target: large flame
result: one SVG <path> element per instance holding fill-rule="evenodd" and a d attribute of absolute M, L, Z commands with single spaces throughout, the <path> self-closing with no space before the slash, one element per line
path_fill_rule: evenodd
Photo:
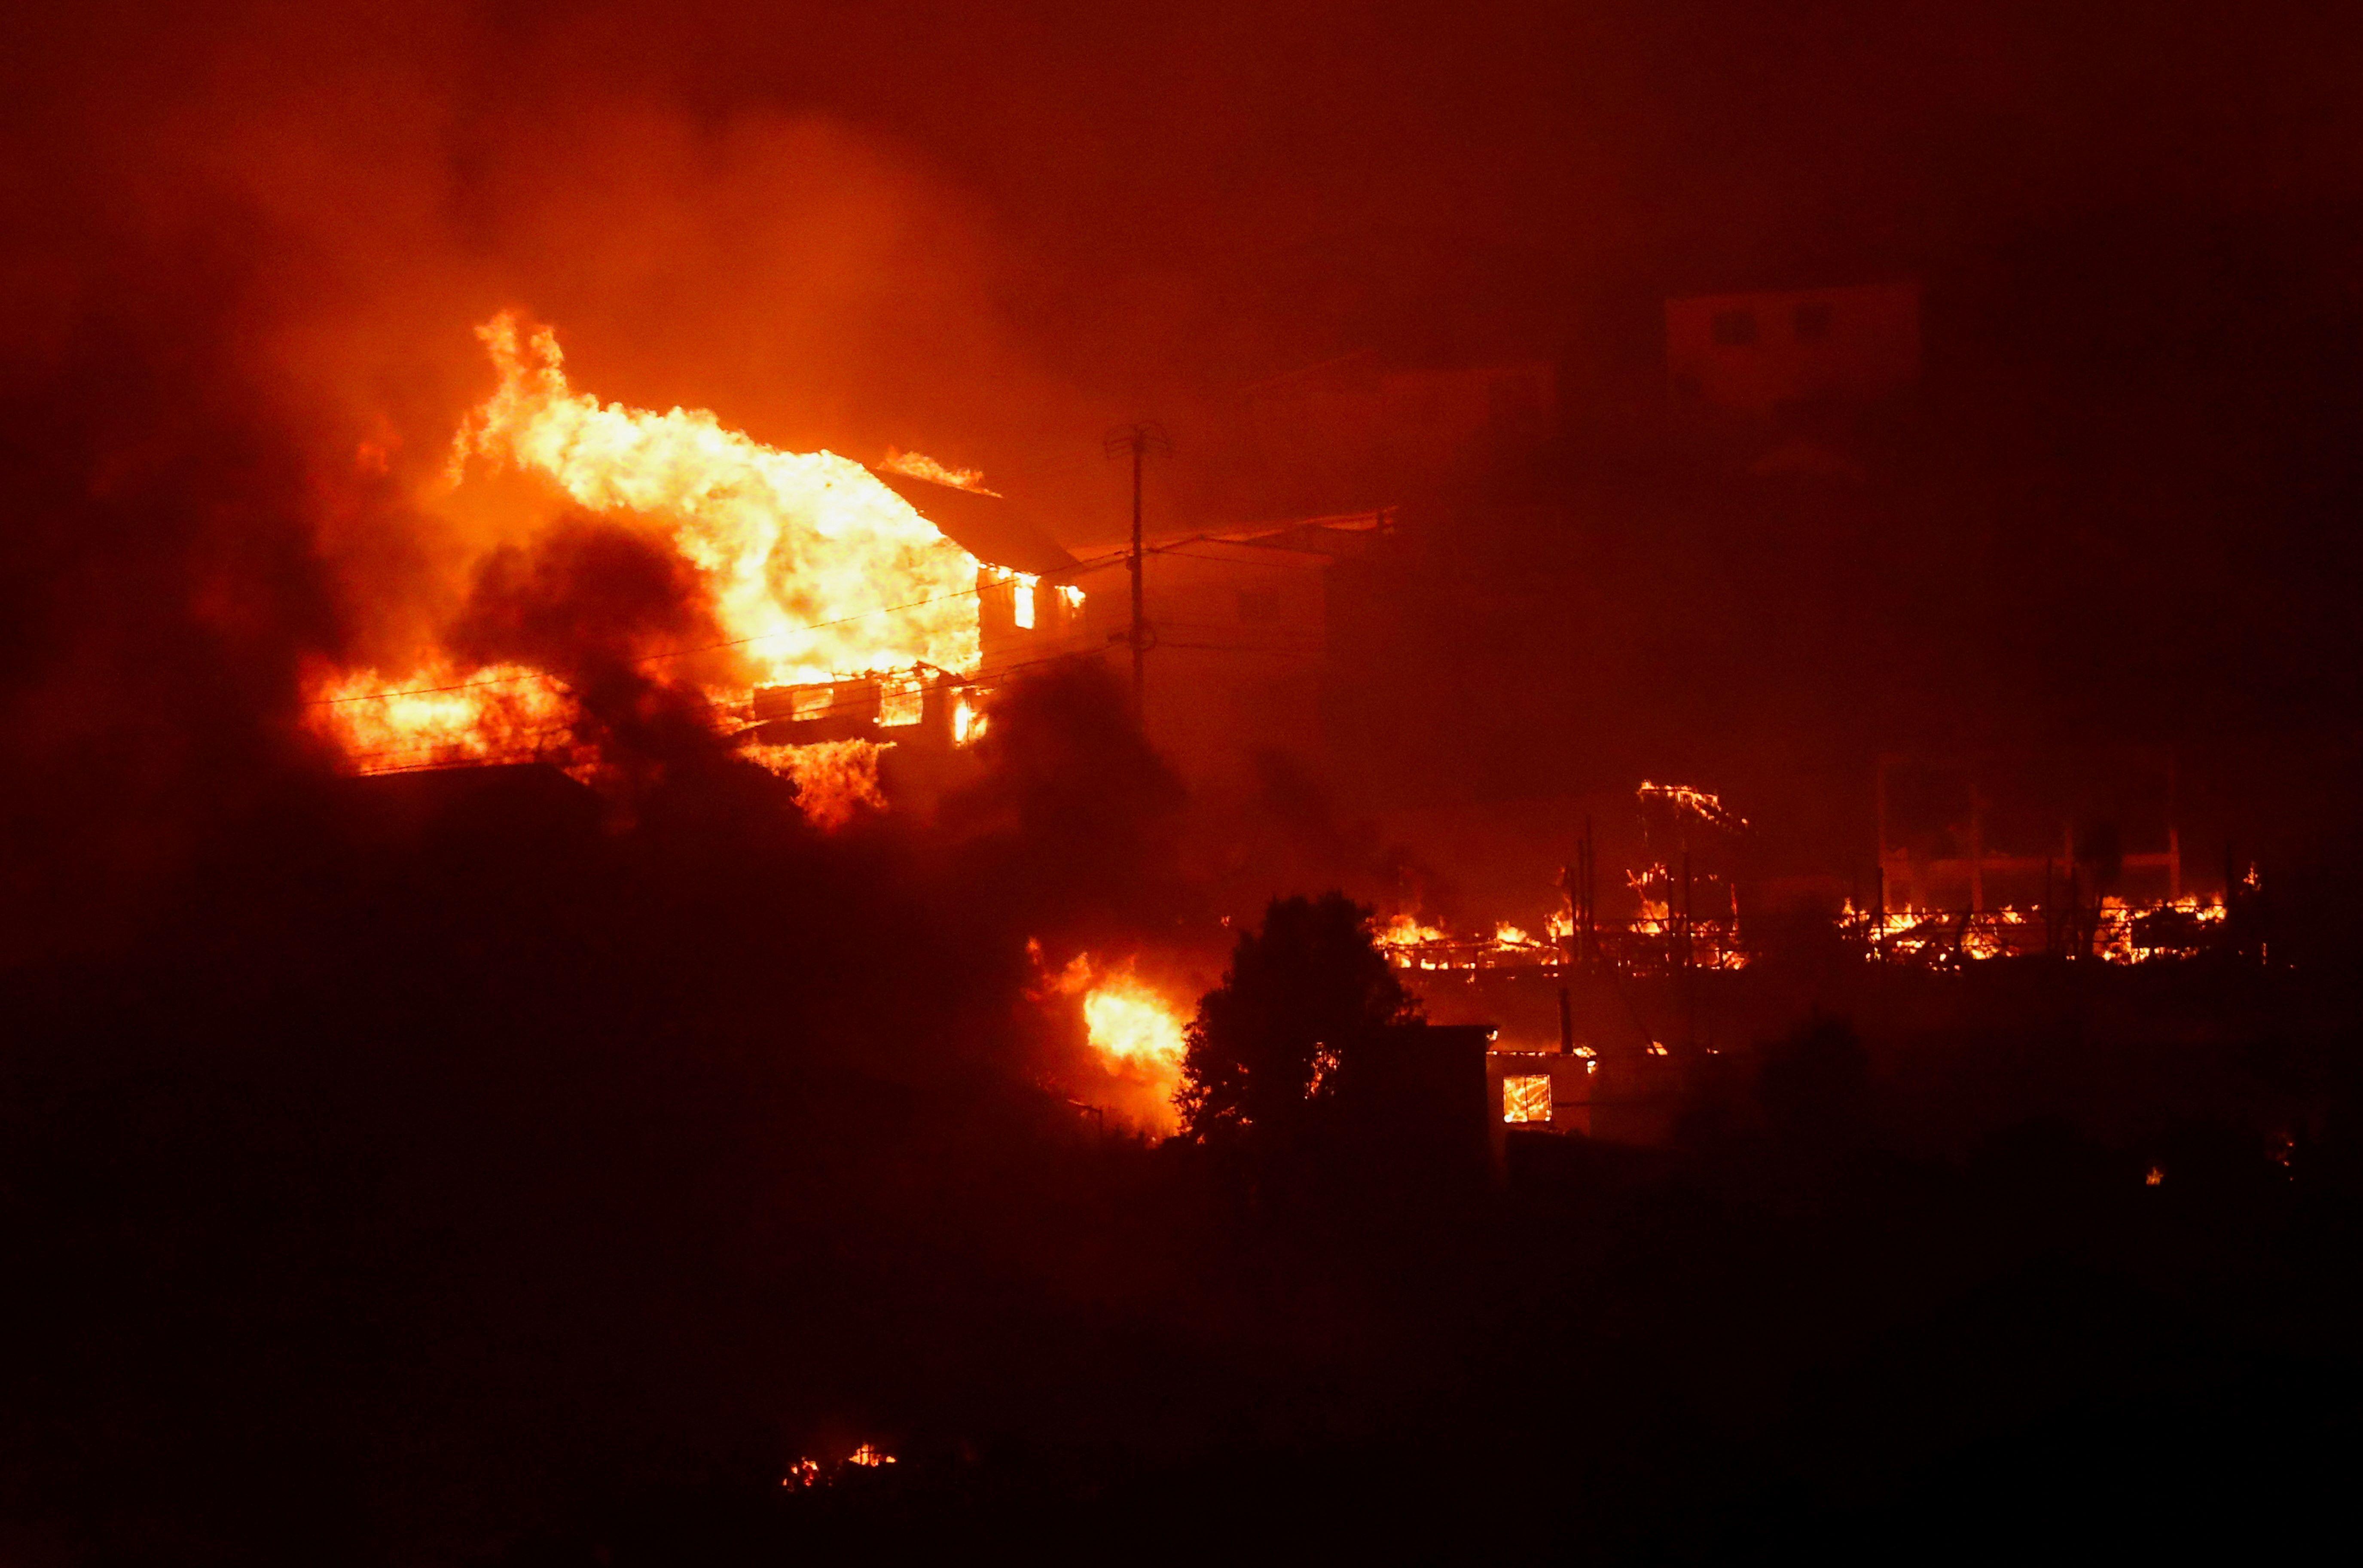
<path fill-rule="evenodd" d="M 1186 1049 L 1187 1014 L 1136 977 L 1128 965 L 1094 977 L 1083 997 L 1083 1011 L 1091 1045 L 1114 1082 L 1115 1106 L 1152 1133 L 1170 1133 L 1181 1125 L 1173 1098 L 1181 1086 Z M 1078 961 L 1088 966 L 1088 955 Z"/>
<path fill-rule="evenodd" d="M 571 753 L 571 705 L 560 685 L 540 672 L 512 664 L 465 670 L 437 656 L 403 677 L 391 677 L 373 668 L 320 672 L 312 684 L 314 725 L 338 744 L 349 763 L 362 772 Z"/>
<path fill-rule="evenodd" d="M 1090 953 L 1078 954 L 1063 969 L 1050 970 L 1044 964 L 1040 943 L 1028 941 L 1028 953 L 1041 971 L 1041 982 L 1031 994 L 1038 1000 L 1080 997 L 1088 1042 L 1101 1071 L 1088 1076 L 1094 1081 L 1072 1085 L 1083 1103 L 1115 1113 L 1154 1133 L 1170 1133 L 1181 1122 L 1172 1099 L 1180 1087 L 1187 1051 L 1186 1032 L 1190 1013 L 1136 975 L 1132 961 L 1096 966 Z"/>
<path fill-rule="evenodd" d="M 718 620 L 759 683 L 789 684 L 925 663 L 961 672 L 974 668 L 979 654 L 975 561 L 860 464 L 833 454 L 782 452 L 723 427 L 710 412 L 675 409 L 662 415 L 606 403 L 570 389 L 554 334 L 544 327 L 521 345 L 518 323 L 506 314 L 478 329 L 501 375 L 500 386 L 462 428 L 453 451 L 455 480 L 471 456 L 546 474 L 579 503 L 603 513 L 634 515 L 663 529 L 713 590 Z"/>
<path fill-rule="evenodd" d="M 1112 1067 L 1129 1068 L 1176 1083 L 1185 1054 L 1185 1021 L 1163 998 L 1127 971 L 1105 975 L 1084 995 L 1083 1010 L 1092 1045 Z"/>
<path fill-rule="evenodd" d="M 447 480 L 456 491 L 480 469 L 519 470 L 549 480 L 574 502 L 610 520 L 661 537 L 698 575 L 721 633 L 718 648 L 662 650 L 705 655 L 697 668 L 704 694 L 720 708 L 744 702 L 754 686 L 795 684 L 926 665 L 966 674 L 979 662 L 977 562 L 860 464 L 827 452 L 798 453 L 764 447 L 703 411 L 647 412 L 602 402 L 570 386 L 553 331 L 527 332 L 506 313 L 478 328 L 500 377 L 496 390 L 463 423 L 453 446 Z M 571 701 L 549 673 L 514 666 L 471 668 L 429 648 L 408 668 L 327 671 L 314 685 L 316 721 L 362 769 L 545 755 L 566 737 Z M 809 759 L 774 758 L 784 771 L 812 774 Z"/>

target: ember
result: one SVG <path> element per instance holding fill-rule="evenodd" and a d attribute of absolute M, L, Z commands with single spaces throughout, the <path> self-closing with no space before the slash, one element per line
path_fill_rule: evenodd
<path fill-rule="evenodd" d="M 872 1471 L 898 1463 L 897 1457 L 880 1449 L 873 1444 L 865 1442 L 840 1460 L 826 1463 L 808 1456 L 799 1459 L 780 1480 L 780 1487 L 793 1491 L 804 1491 L 828 1487 L 847 1479 L 847 1471 Z"/>

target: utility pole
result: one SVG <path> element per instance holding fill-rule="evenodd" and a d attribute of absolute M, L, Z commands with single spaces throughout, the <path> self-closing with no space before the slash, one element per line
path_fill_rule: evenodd
<path fill-rule="evenodd" d="M 1581 895 L 1576 866 L 1572 863 L 1561 866 L 1560 881 L 1568 900 L 1568 928 L 1559 943 L 1558 988 L 1561 1054 L 1571 1055 L 1574 1048 L 1570 984 L 1570 977 L 1578 958 L 1581 940 Z M 1579 860 L 1582 847 L 1580 841 L 1577 847 Z"/>
<path fill-rule="evenodd" d="M 1104 439 L 1104 451 L 1110 459 L 1129 454 L 1132 467 L 1132 514 L 1128 567 L 1130 577 L 1131 613 L 1128 641 L 1132 654 L 1132 692 L 1136 717 L 1145 724 L 1145 657 L 1154 639 L 1145 617 L 1143 524 L 1143 486 L 1146 458 L 1150 452 L 1170 453 L 1170 441 L 1161 426 L 1151 421 L 1142 421 L 1109 431 Z"/>

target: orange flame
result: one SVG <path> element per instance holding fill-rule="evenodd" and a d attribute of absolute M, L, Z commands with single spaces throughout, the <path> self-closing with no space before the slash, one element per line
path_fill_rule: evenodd
<path fill-rule="evenodd" d="M 999 497 L 1000 493 L 986 487 L 982 470 L 951 468 L 923 453 L 890 447 L 884 459 L 878 465 L 881 469 L 984 495 Z"/>
<path fill-rule="evenodd" d="M 1716 794 L 1691 786 L 1676 784 L 1659 784 L 1644 779 L 1636 789 L 1636 797 L 1644 801 L 1655 799 L 1665 801 L 1679 811 L 1685 811 L 1715 826 L 1735 833 L 1745 831 L 1749 825 L 1746 819 L 1725 808 Z"/>
<path fill-rule="evenodd" d="M 1032 993 L 1037 999 L 1081 995 L 1089 1043 L 1108 1078 L 1078 1090 L 1091 1104 L 1131 1118 L 1159 1132 L 1170 1132 L 1180 1125 L 1172 1097 L 1181 1085 L 1189 1014 L 1136 976 L 1129 959 L 1120 966 L 1095 970 L 1090 953 L 1077 955 L 1061 971 L 1045 973 L 1040 988 Z M 1028 950 L 1037 966 L 1043 961 L 1039 943 L 1029 942 Z"/>
<path fill-rule="evenodd" d="M 550 755 L 555 750 L 571 756 L 571 703 L 564 690 L 548 676 L 515 664 L 461 670 L 438 658 L 398 683 L 368 668 L 340 674 L 323 670 L 313 683 L 315 729 L 335 743 L 361 771 L 372 772 Z"/>
<path fill-rule="evenodd" d="M 1185 1050 L 1185 1021 L 1157 994 L 1126 971 L 1107 975 L 1085 995 L 1083 1008 L 1092 1044 L 1111 1066 L 1133 1068 L 1177 1082 Z"/>
<path fill-rule="evenodd" d="M 817 826 L 833 831 L 848 823 L 860 809 L 884 810 L 887 803 L 879 784 L 878 761 L 883 747 L 868 741 L 849 740 L 798 745 L 749 745 L 745 752 L 751 759 L 796 783 L 798 805 Z"/>
<path fill-rule="evenodd" d="M 1442 941 L 1446 933 L 1438 927 L 1424 924 L 1410 913 L 1400 913 L 1372 927 L 1372 937 L 1379 944 L 1389 946 L 1409 946 Z"/>
<path fill-rule="evenodd" d="M 967 692 L 963 691 L 956 698 L 953 714 L 953 731 L 955 745 L 967 745 L 982 738 L 987 732 L 990 715 L 974 702 Z"/>
<path fill-rule="evenodd" d="M 588 509 L 633 516 L 662 530 L 713 590 L 718 620 L 758 684 L 789 684 L 924 664 L 966 672 L 979 658 L 974 560 L 860 463 L 832 454 L 781 452 L 723 427 L 710 412 L 635 412 L 571 390 L 554 333 L 541 328 L 522 345 L 516 318 L 505 313 L 478 330 L 502 376 L 499 387 L 464 425 L 454 446 L 452 478 L 460 480 L 470 457 L 544 474 Z"/>

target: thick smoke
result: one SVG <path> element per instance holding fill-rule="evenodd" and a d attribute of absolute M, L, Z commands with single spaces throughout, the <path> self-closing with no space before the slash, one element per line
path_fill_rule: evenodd
<path fill-rule="evenodd" d="M 465 604 L 446 636 L 450 654 L 478 666 L 515 663 L 556 676 L 577 704 L 576 736 L 615 768 L 722 750 L 712 714 L 697 688 L 663 681 L 649 656 L 712 645 L 720 639 L 695 571 L 663 540 L 583 514 L 561 518 L 527 544 L 501 547 L 478 562 Z"/>
<path fill-rule="evenodd" d="M 216 825 L 272 796 L 305 763 L 290 724 L 302 655 L 336 635 L 335 600 L 312 555 L 310 489 L 301 444 L 266 414 L 267 401 L 237 364 L 235 346 L 247 268 L 233 258 L 198 297 L 143 309 L 128 270 L 115 274 L 125 296 L 76 322 L 39 364 L 14 366 L 0 407 L 0 456 L 8 476 L 6 569 L 0 575 L 9 634 L 0 679 L 0 720 L 10 735 L 6 849 L 12 949 L 26 957 L 74 945 L 136 915 L 148 890 L 180 872 Z"/>

